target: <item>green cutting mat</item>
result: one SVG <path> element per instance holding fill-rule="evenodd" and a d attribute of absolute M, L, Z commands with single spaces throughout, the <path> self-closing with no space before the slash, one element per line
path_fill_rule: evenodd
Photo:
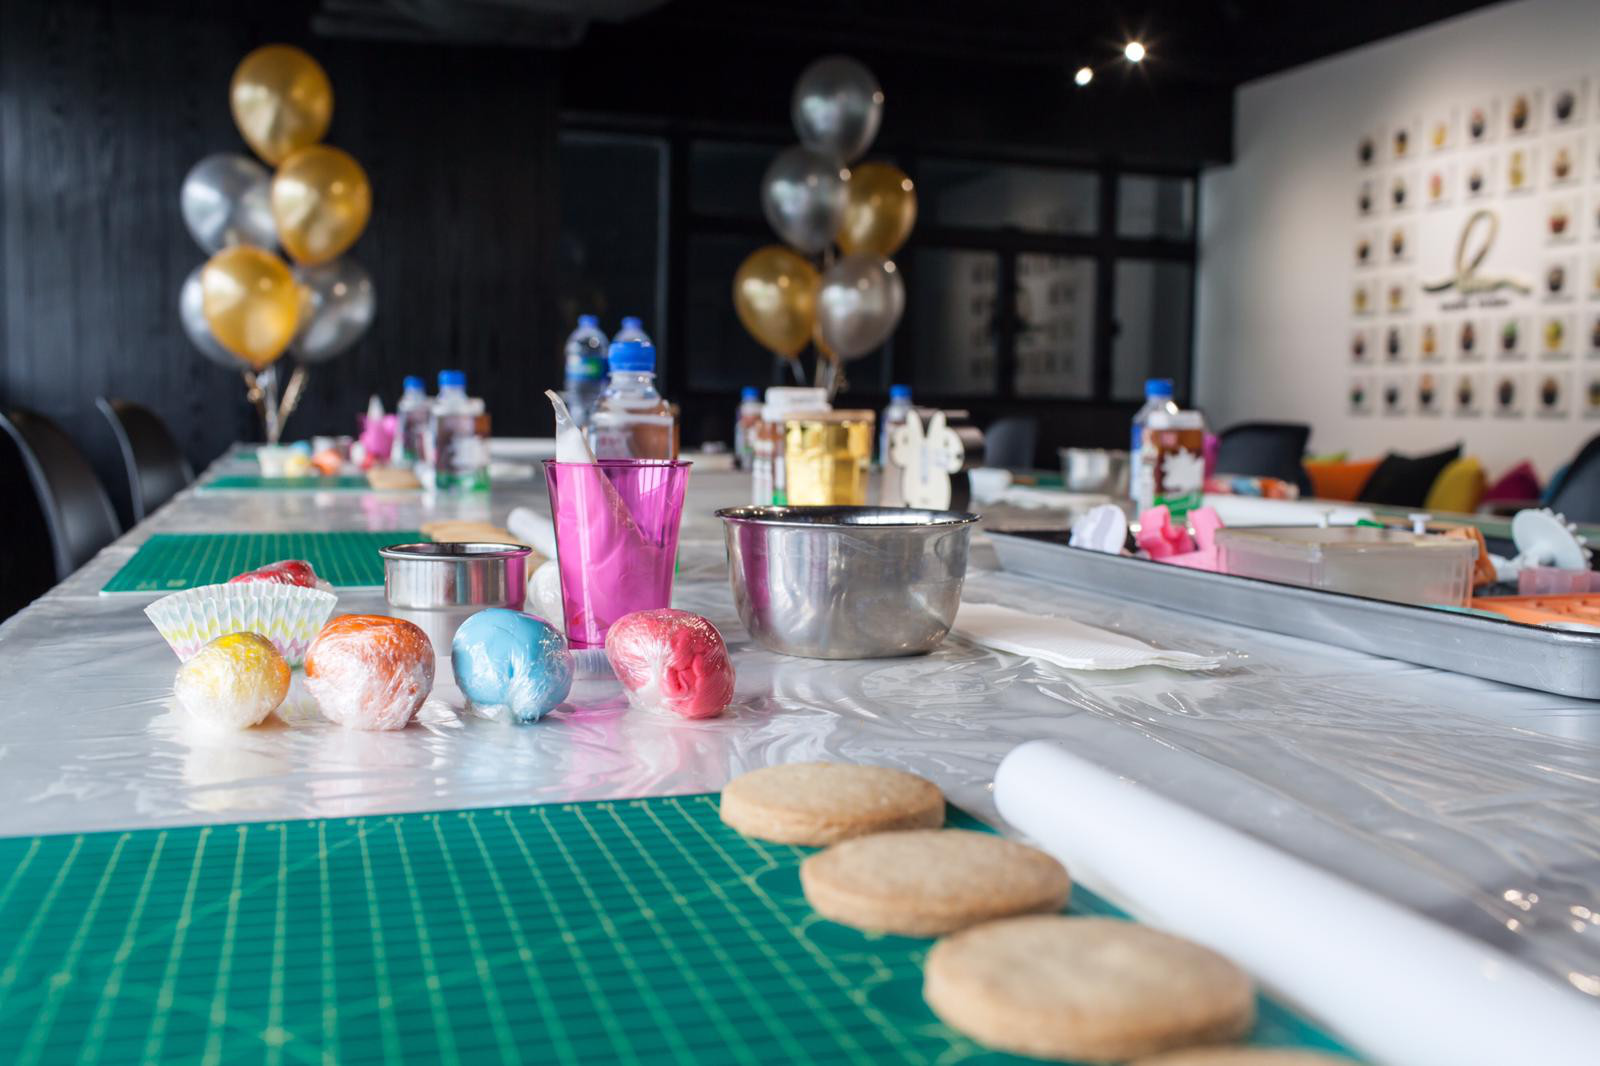
<path fill-rule="evenodd" d="M 383 565 L 377 549 L 391 544 L 417 542 L 426 538 L 416 530 L 377 532 L 360 531 L 196 534 L 153 534 L 103 588 L 103 592 L 169 592 L 226 581 L 235 575 L 277 561 L 296 558 L 309 561 L 318 575 L 337 587 L 381 587 L 384 582 Z"/>
<path fill-rule="evenodd" d="M 222 475 L 200 483 L 196 489 L 201 493 L 212 491 L 375 491 L 364 475 L 339 475 L 332 477 L 264 477 L 260 475 Z"/>
<path fill-rule="evenodd" d="M 6 1063 L 233 1062 L 297 1063 L 670 1062 L 688 1064 L 806 1062 L 1021 1062 L 983 1050 L 939 1023 L 920 999 L 920 965 L 930 941 L 871 936 L 816 918 L 802 899 L 796 868 L 807 850 L 746 839 L 720 824 L 714 795 L 641 800 L 0 840 L 0 1058 Z M 1264 1001 L 1256 1041 L 1337 1049 L 1337 1045 L 1283 1010 Z M 1075 888 L 1074 909 L 1115 913 L 1092 895 Z"/>

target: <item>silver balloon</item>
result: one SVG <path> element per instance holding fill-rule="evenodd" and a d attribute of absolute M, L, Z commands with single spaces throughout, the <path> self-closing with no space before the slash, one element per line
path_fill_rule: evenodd
<path fill-rule="evenodd" d="M 221 345 L 216 339 L 204 314 L 201 276 L 205 264 L 201 264 L 188 275 L 180 291 L 179 309 L 181 325 L 189 339 L 206 358 L 224 369 L 239 371 L 252 370 L 250 364 Z"/>
<path fill-rule="evenodd" d="M 307 302 L 302 311 L 303 323 L 289 350 L 304 364 L 317 364 L 334 358 L 354 345 L 367 331 L 375 314 L 375 291 L 369 275 L 358 262 L 347 256 L 331 262 L 315 266 L 296 268 L 294 272 L 305 288 Z"/>
<path fill-rule="evenodd" d="M 762 183 L 762 206 L 767 220 L 784 241 L 800 251 L 815 254 L 831 244 L 842 221 L 846 203 L 848 173 L 836 159 L 797 146 L 780 151 L 766 170 Z"/>
<path fill-rule="evenodd" d="M 800 140 L 805 146 L 848 162 L 856 159 L 869 147 L 876 135 L 881 121 L 884 97 L 876 78 L 863 64 L 849 57 L 836 55 L 821 58 L 807 67 L 797 80 L 792 99 L 792 120 Z"/>
<path fill-rule="evenodd" d="M 192 236 L 208 254 L 213 254 L 228 246 L 241 243 L 272 249 L 277 247 L 276 227 L 270 204 L 271 173 L 254 160 L 238 154 L 219 153 L 205 157 L 190 170 L 181 187 L 180 204 L 184 220 Z"/>
<path fill-rule="evenodd" d="M 844 257 L 823 272 L 817 307 L 817 329 L 823 344 L 845 361 L 865 355 L 879 347 L 891 336 L 903 313 L 905 301 L 904 283 L 894 263 L 879 256 L 858 254 Z"/>

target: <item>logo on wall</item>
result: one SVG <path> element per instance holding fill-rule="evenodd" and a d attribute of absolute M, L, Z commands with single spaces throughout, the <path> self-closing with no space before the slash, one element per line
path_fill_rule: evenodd
<path fill-rule="evenodd" d="M 1526 283 L 1510 277 L 1479 276 L 1478 272 L 1492 248 L 1499 232 L 1499 217 L 1493 210 L 1481 209 L 1472 214 L 1464 225 L 1457 244 L 1454 276 L 1425 286 L 1424 291 L 1430 293 L 1442 293 L 1452 291 L 1464 297 L 1491 293 L 1507 289 L 1522 295 L 1531 294 L 1532 288 Z M 1475 231 L 1480 228 L 1480 223 L 1486 224 L 1487 230 L 1481 244 L 1469 255 L 1469 248 Z"/>

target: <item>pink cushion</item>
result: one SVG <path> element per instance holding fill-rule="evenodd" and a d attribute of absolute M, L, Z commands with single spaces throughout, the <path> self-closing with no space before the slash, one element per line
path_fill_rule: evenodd
<path fill-rule="evenodd" d="M 1530 462 L 1524 461 L 1511 469 L 1488 487 L 1482 496 L 1486 500 L 1506 499 L 1515 500 L 1529 500 L 1538 499 L 1540 495 L 1540 484 L 1535 471 Z"/>

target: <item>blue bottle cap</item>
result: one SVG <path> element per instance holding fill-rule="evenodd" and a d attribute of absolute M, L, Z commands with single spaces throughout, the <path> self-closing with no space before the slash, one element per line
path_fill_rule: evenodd
<path fill-rule="evenodd" d="M 464 372 L 459 370 L 441 370 L 438 375 L 438 384 L 441 389 L 449 387 L 458 387 L 464 389 L 466 385 L 466 376 Z"/>
<path fill-rule="evenodd" d="M 907 400 L 911 399 L 912 391 L 909 385 L 898 384 L 891 385 L 889 393 L 891 401 L 902 399 Z"/>
<path fill-rule="evenodd" d="M 1169 397 L 1173 396 L 1173 379 L 1159 378 L 1147 379 L 1145 386 L 1145 394 L 1147 398 Z"/>
<path fill-rule="evenodd" d="M 635 340 L 613 341 L 609 348 L 609 369 L 614 372 L 654 372 L 656 363 L 655 347 L 647 341 Z"/>
<path fill-rule="evenodd" d="M 741 396 L 741 402 L 760 401 L 760 391 L 755 387 L 747 386 L 742 389 Z"/>
<path fill-rule="evenodd" d="M 403 392 L 423 392 L 425 388 L 424 380 L 420 377 L 412 375 L 405 377 L 403 381 Z"/>
<path fill-rule="evenodd" d="M 578 326 L 581 328 L 597 329 L 599 325 L 598 317 L 591 314 L 582 314 L 578 316 Z"/>
<path fill-rule="evenodd" d="M 640 318 L 636 316 L 624 316 L 621 321 L 621 328 L 625 330 L 630 329 L 642 331 L 642 322 Z"/>

